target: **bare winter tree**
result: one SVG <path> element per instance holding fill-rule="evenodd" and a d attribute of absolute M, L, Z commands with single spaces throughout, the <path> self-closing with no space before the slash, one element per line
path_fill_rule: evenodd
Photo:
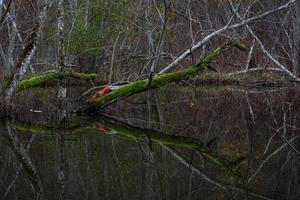
<path fill-rule="evenodd" d="M 196 64 L 205 65 L 198 61 L 204 58 L 212 59 L 208 62 L 217 62 L 209 55 L 216 55 L 215 51 L 221 54 L 219 46 L 237 38 L 248 47 L 248 53 L 238 58 L 231 57 L 221 64 L 219 70 L 213 70 L 224 74 L 237 75 L 253 72 L 279 72 L 298 82 L 299 48 L 299 2 L 295 0 L 287 0 L 279 2 L 237 1 L 204 1 L 199 7 L 199 2 L 191 0 L 183 1 L 143 1 L 109 2 L 101 3 L 89 0 L 82 1 L 72 0 L 67 1 L 57 0 L 57 9 L 56 24 L 49 20 L 49 26 L 43 31 L 36 27 L 29 38 L 24 33 L 28 27 L 25 20 L 21 19 L 22 14 L 18 2 L 14 1 L 7 7 L 1 2 L 7 27 L 2 26 L 2 30 L 7 34 L 8 38 L 3 38 L 0 46 L 1 62 L 7 69 L 11 69 L 12 75 L 7 78 L 6 100 L 10 100 L 30 66 L 38 44 L 48 45 L 35 58 L 38 62 L 33 64 L 44 66 L 38 71 L 49 71 L 50 67 L 54 69 L 55 76 L 50 75 L 33 81 L 22 88 L 41 84 L 54 79 L 69 77 L 86 77 L 66 70 L 66 62 L 81 65 L 71 68 L 83 72 L 97 72 L 97 76 L 112 86 L 103 91 L 99 91 L 91 97 L 101 97 L 105 94 L 113 91 L 118 93 L 116 99 L 108 100 L 114 102 L 122 97 L 144 91 L 144 86 L 140 89 L 131 86 L 137 84 L 134 80 L 143 80 L 147 85 L 148 89 L 151 89 L 152 81 L 160 80 L 163 74 L 167 76 L 173 71 Z M 58 96 L 66 96 L 65 83 L 60 90 Z M 88 103 L 103 102 L 97 98 L 90 98 Z M 115 86 L 124 80 L 130 83 L 124 86 Z M 192 73 L 177 79 L 185 78 L 196 75 L 199 71 Z M 175 79 L 160 81 L 164 84 L 175 81 Z M 295 16 L 295 20 L 288 20 L 290 13 Z M 122 95 L 119 89 L 123 90 L 126 86 L 127 93 Z M 32 8 L 37 7 L 30 1 L 26 2 Z M 46 49 L 50 52 L 49 57 L 45 56 Z M 40 41 L 41 35 L 45 35 L 45 40 Z M 270 28 L 272 23 L 276 25 L 274 29 Z M 213 69 L 206 60 L 207 67 Z M 56 36 L 52 36 L 55 29 Z M 231 66 L 240 66 L 237 69 Z M 51 12 L 50 19 L 54 17 Z M 16 57 L 20 50 L 20 56 Z M 37 4 L 40 9 L 42 5 Z M 288 42 L 284 43 L 286 37 Z"/>
<path fill-rule="evenodd" d="M 3 0 L 0 0 L 0 18 L 2 18 L 2 14 L 3 4 Z"/>
<path fill-rule="evenodd" d="M 27 41 L 26 40 L 26 45 L 25 47 L 20 54 L 12 72 L 11 76 L 8 81 L 8 88 L 5 97 L 8 103 L 16 90 L 19 83 L 25 74 L 29 67 L 29 65 L 35 53 L 42 34 L 42 28 L 45 22 L 46 18 L 47 11 L 48 5 L 44 4 L 41 9 L 40 13 L 39 13 L 37 21 L 33 28 L 33 30 L 30 35 Z"/>
<path fill-rule="evenodd" d="M 300 2 L 298 1 L 295 6 L 295 16 L 293 20 L 293 31 L 294 29 L 293 36 L 293 57 L 292 55 L 293 61 L 293 71 L 295 76 L 299 76 L 300 66 Z"/>

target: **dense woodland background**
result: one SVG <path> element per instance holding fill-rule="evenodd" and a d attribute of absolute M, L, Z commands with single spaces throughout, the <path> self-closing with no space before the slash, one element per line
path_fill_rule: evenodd
<path fill-rule="evenodd" d="M 300 0 L 50 0 L 0 0 L 0 116 L 5 118 L 0 120 L 0 195 L 7 199 L 200 199 L 299 199 L 299 136 L 300 28 Z M 89 115 L 94 110 L 100 111 L 102 115 Z M 119 103 L 108 106 L 120 99 Z M 147 91 L 139 95 L 131 95 Z"/>
<path fill-rule="evenodd" d="M 284 66 L 283 74 L 288 74 L 287 69 L 297 77 L 299 73 L 300 37 L 300 5 L 299 1 L 274 0 L 266 1 L 248 0 L 242 1 L 204 0 L 198 1 L 188 0 L 184 1 L 170 0 L 159 1 L 155 0 L 120 0 L 116 1 L 106 0 L 78 0 L 38 1 L 24 0 L 18 1 L 0 0 L 1 13 L 0 36 L 0 68 L 2 86 L 5 79 L 18 71 L 18 63 L 32 39 L 33 33 L 38 34 L 36 51 L 28 60 L 28 66 L 24 67 L 25 76 L 50 70 L 74 70 L 80 72 L 98 73 L 104 82 L 128 81 L 147 76 L 150 72 L 157 73 L 173 62 L 186 51 L 191 50 L 187 57 L 174 64 L 184 67 L 193 64 L 211 50 L 233 37 L 239 37 L 248 48 L 249 53 L 243 53 L 233 50 L 225 54 L 213 64 L 216 71 L 228 73 L 251 68 L 266 68 L 282 70 Z M 236 28 L 229 26 L 238 24 L 254 17 L 259 18 Z M 200 45 L 196 46 L 199 41 L 205 41 Z M 41 15 L 45 17 L 44 21 L 40 19 Z M 216 32 L 220 29 L 225 29 L 224 31 Z M 22 79 L 24 74 L 16 79 Z M 40 31 L 35 26 L 40 26 Z M 209 37 L 214 33 L 214 37 Z"/>

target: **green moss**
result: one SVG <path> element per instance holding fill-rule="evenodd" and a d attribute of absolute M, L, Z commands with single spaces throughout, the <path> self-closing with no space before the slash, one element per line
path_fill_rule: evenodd
<path fill-rule="evenodd" d="M 146 89 L 148 84 L 148 80 L 140 80 L 133 82 L 120 87 L 120 88 L 117 89 L 112 91 L 109 93 L 99 98 L 91 99 L 88 100 L 88 104 L 89 103 L 96 105 L 100 105 L 104 104 L 113 100 L 117 100 L 117 98 L 125 96 L 125 95 L 134 94 L 138 92 L 142 91 Z"/>
<path fill-rule="evenodd" d="M 94 79 L 99 75 L 95 74 L 88 74 L 80 73 L 72 71 L 69 71 L 65 72 L 49 72 L 32 76 L 31 78 L 27 79 L 21 81 L 18 87 L 18 91 L 23 90 L 27 88 L 34 87 L 51 80 L 58 79 L 65 77 L 69 77 L 79 79 Z"/>
<path fill-rule="evenodd" d="M 192 76 L 202 71 L 224 51 L 230 47 L 237 44 L 234 42 L 229 42 L 217 48 L 211 52 L 202 59 L 196 64 L 180 71 L 165 73 L 154 76 L 149 87 L 149 89 L 153 89 L 158 88 L 168 83 L 181 80 L 190 76 Z M 144 91 L 148 89 L 148 83 L 148 79 L 140 80 L 130 83 L 97 98 L 89 99 L 88 101 L 92 106 L 102 108 L 118 100 L 136 93 Z"/>
<path fill-rule="evenodd" d="M 223 168 L 227 169 L 231 162 L 226 161 L 206 147 L 201 144 L 196 140 L 191 138 L 180 136 L 176 136 L 168 135 L 158 131 L 140 128 L 127 125 L 120 122 L 111 121 L 105 118 L 97 118 L 85 123 L 79 124 L 73 124 L 73 126 L 64 131 L 59 128 L 52 128 L 45 126 L 28 123 L 14 122 L 12 126 L 21 131 L 28 131 L 32 133 L 47 136 L 54 136 L 61 133 L 64 133 L 64 137 L 67 136 L 71 138 L 78 134 L 80 135 L 88 133 L 101 133 L 100 128 L 105 128 L 119 136 L 125 137 L 134 140 L 142 140 L 146 141 L 150 139 L 153 142 L 166 145 L 172 145 L 193 150 L 201 154 L 201 155 L 217 165 Z"/>
<path fill-rule="evenodd" d="M 13 125 L 13 127 L 20 131 L 29 132 L 39 135 L 49 137 L 55 137 L 59 135 L 63 130 L 59 128 L 48 127 L 43 125 L 36 124 L 30 123 L 15 122 L 11 125 Z M 74 136 L 73 136 L 69 134 L 64 134 L 64 138 L 69 139 L 74 139 Z"/>

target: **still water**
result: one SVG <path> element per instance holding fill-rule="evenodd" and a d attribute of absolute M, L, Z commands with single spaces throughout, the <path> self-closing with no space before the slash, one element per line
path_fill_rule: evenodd
<path fill-rule="evenodd" d="M 299 173 L 300 143 L 300 122 L 299 115 L 300 89 L 273 88 L 266 90 L 249 88 L 189 87 L 172 85 L 159 90 L 131 97 L 104 110 L 101 116 L 81 116 L 69 115 L 63 119 L 58 114 L 63 107 L 57 105 L 51 92 L 40 98 L 35 97 L 36 93 L 20 95 L 15 102 L 24 102 L 26 96 L 26 105 L 11 119 L 3 120 L 0 124 L 0 193 L 2 199 L 164 199 L 172 200 L 187 199 L 300 199 Z M 70 90 L 70 98 L 64 107 L 70 110 L 77 106 Z"/>

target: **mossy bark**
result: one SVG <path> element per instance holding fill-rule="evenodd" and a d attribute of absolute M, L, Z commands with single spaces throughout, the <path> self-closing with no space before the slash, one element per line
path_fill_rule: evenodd
<path fill-rule="evenodd" d="M 35 75 L 28 79 L 22 80 L 18 86 L 17 90 L 19 91 L 22 90 L 32 87 L 38 86 L 44 83 L 52 80 L 70 77 L 72 78 L 88 80 L 97 78 L 99 76 L 96 74 L 90 74 L 80 73 L 72 71 L 66 71 L 64 72 L 49 72 L 41 74 Z"/>
<path fill-rule="evenodd" d="M 140 128 L 131 126 L 118 121 L 114 121 L 110 119 L 106 118 L 97 118 L 87 122 L 79 125 L 73 124 L 71 127 L 64 131 L 58 128 L 50 128 L 46 126 L 17 122 L 13 123 L 13 127 L 21 131 L 29 131 L 35 134 L 39 134 L 47 136 L 53 136 L 60 133 L 64 132 L 64 137 L 66 136 L 72 138 L 71 136 L 75 134 L 90 133 L 101 133 L 105 134 L 102 130 L 106 130 L 106 133 L 112 133 L 116 135 L 128 138 L 134 140 L 142 140 L 146 141 L 149 140 L 156 143 L 167 145 L 172 145 L 189 149 L 193 150 L 197 152 L 212 162 L 221 167 L 227 169 L 231 166 L 230 162 L 223 159 L 218 155 L 214 153 L 209 149 L 198 141 L 194 139 L 186 137 L 180 136 L 176 136 L 168 135 L 158 131 Z"/>
<path fill-rule="evenodd" d="M 104 95 L 97 98 L 90 98 L 87 102 L 90 106 L 87 110 L 96 110 L 100 108 L 103 108 L 121 99 L 125 98 L 129 96 L 149 89 L 153 89 L 158 88 L 165 85 L 165 84 L 181 80 L 186 78 L 190 76 L 193 76 L 202 71 L 221 54 L 230 47 L 235 46 L 242 49 L 246 48 L 236 40 L 233 40 L 215 49 L 207 55 L 196 64 L 185 69 L 179 71 L 160 74 L 153 77 L 153 78 L 149 85 L 149 79 L 140 80 L 136 81 L 130 83 L 119 87 L 119 88 L 112 91 Z"/>

